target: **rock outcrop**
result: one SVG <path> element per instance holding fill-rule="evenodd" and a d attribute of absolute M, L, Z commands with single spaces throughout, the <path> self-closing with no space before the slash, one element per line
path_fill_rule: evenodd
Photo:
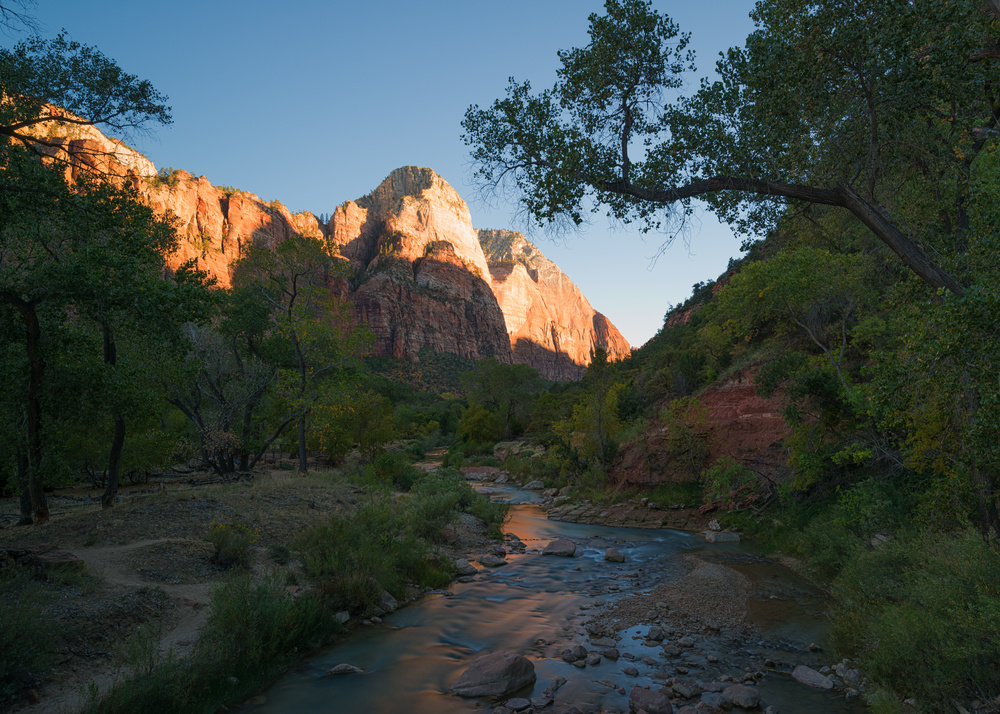
<path fill-rule="evenodd" d="M 414 360 L 424 348 L 474 359 L 494 358 L 503 363 L 512 363 L 512 354 L 503 315 L 488 281 L 488 266 L 465 203 L 442 178 L 429 169 L 406 167 L 393 171 L 377 189 L 359 200 L 346 202 L 333 213 L 328 229 L 331 241 L 347 259 L 356 278 L 353 289 L 344 288 L 344 295 L 353 302 L 357 319 L 368 323 L 376 336 L 376 353 Z"/>
<path fill-rule="evenodd" d="M 231 267 L 246 246 L 258 240 L 271 248 L 295 234 L 322 237 L 323 233 L 315 216 L 307 212 L 293 214 L 281 203 L 274 201 L 268 203 L 251 193 L 227 187 L 215 187 L 204 176 L 196 177 L 183 170 L 165 169 L 159 172 L 150 160 L 121 141 L 104 135 L 95 127 L 69 123 L 50 122 L 42 125 L 48 145 L 46 152 L 65 161 L 67 179 L 74 181 L 81 176 L 98 175 L 131 185 L 146 204 L 161 213 L 174 216 L 179 240 L 178 250 L 164 258 L 168 267 L 173 269 L 190 260 L 195 260 L 200 268 L 216 279 L 220 287 L 230 287 L 232 282 Z M 51 114 L 72 116 L 56 108 L 49 108 Z"/>
<path fill-rule="evenodd" d="M 475 231 L 466 202 L 440 176 L 428 169 L 407 166 L 394 171 L 369 195 L 338 207 L 324 226 L 309 212 L 294 214 L 277 201 L 265 202 L 251 193 L 213 185 L 204 177 L 173 169 L 158 172 L 148 158 L 92 127 L 54 122 L 44 125 L 50 153 L 63 155 L 69 180 L 89 172 L 113 177 L 134 187 L 142 200 L 154 209 L 174 216 L 180 240 L 178 249 L 164 259 L 171 270 L 192 259 L 224 288 L 232 285 L 232 265 L 252 242 L 273 247 L 297 234 L 324 239 L 349 263 L 351 277 L 337 281 L 331 289 L 352 303 L 356 320 L 368 323 L 376 337 L 375 353 L 417 361 L 423 348 L 473 359 L 494 358 L 503 363 L 524 363 L 536 367 L 544 377 L 556 380 L 578 379 L 589 362 L 594 347 L 604 347 L 612 360 L 626 357 L 631 349 L 616 328 L 593 308 L 572 282 L 520 234 L 503 231 Z"/>
<path fill-rule="evenodd" d="M 479 230 L 479 240 L 488 261 L 492 288 L 503 311 L 515 362 L 533 365 L 547 378 L 559 380 L 578 379 L 587 365 L 595 348 L 604 348 L 613 362 L 629 356 L 631 349 L 627 341 L 607 318 L 595 310 L 573 282 L 520 233 L 504 230 Z"/>
<path fill-rule="evenodd" d="M 396 170 L 371 194 L 336 208 L 327 232 L 360 279 L 352 296 L 360 319 L 367 321 L 378 337 L 377 352 L 415 360 L 423 347 L 477 359 L 487 357 L 534 366 L 546 378 L 557 380 L 578 379 L 589 362 L 595 347 L 604 347 L 613 361 L 630 355 L 629 345 L 614 326 L 591 305 L 569 278 L 518 232 L 474 230 L 467 205 L 448 183 L 428 168 L 406 167 Z M 506 339 L 499 339 L 497 330 L 502 329 Z"/>

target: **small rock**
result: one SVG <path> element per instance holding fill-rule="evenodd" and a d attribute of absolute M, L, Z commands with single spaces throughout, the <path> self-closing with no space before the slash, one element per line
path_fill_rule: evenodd
<path fill-rule="evenodd" d="M 634 714 L 643 710 L 649 714 L 673 714 L 673 706 L 668 696 L 665 692 L 657 690 L 646 689 L 636 686 L 631 691 L 629 697 L 629 711 Z"/>
<path fill-rule="evenodd" d="M 545 691 L 548 693 L 553 694 L 566 684 L 568 680 L 564 677 L 560 675 L 552 679 L 549 683 Z"/>
<path fill-rule="evenodd" d="M 689 699 L 701 694 L 701 688 L 697 681 L 690 679 L 675 679 L 672 686 L 673 691 L 677 693 L 681 697 L 685 699 Z"/>
<path fill-rule="evenodd" d="M 658 641 L 662 641 L 665 635 L 662 630 L 658 627 L 651 627 L 648 632 L 647 637 L 650 640 Z"/>
<path fill-rule="evenodd" d="M 365 674 L 364 670 L 356 666 L 346 663 L 342 663 L 335 666 L 326 672 L 324 676 L 358 674 Z"/>
<path fill-rule="evenodd" d="M 639 675 L 638 669 L 632 666 L 627 666 L 622 670 L 625 675 L 634 677 Z"/>
<path fill-rule="evenodd" d="M 506 706 L 515 712 L 524 710 L 531 706 L 532 704 L 530 700 L 523 698 L 513 698 L 506 701 Z"/>
<path fill-rule="evenodd" d="M 507 564 L 507 562 L 504 558 L 491 554 L 485 554 L 477 557 L 478 562 L 484 566 L 492 568 L 502 566 Z"/>
<path fill-rule="evenodd" d="M 338 611 L 335 615 L 335 621 L 342 625 L 346 624 L 350 619 L 350 613 L 347 611 Z"/>
<path fill-rule="evenodd" d="M 706 542 L 711 543 L 717 543 L 740 542 L 740 537 L 738 533 L 725 531 L 721 532 L 709 531 L 703 532 Z"/>
<path fill-rule="evenodd" d="M 576 544 L 569 540 L 563 538 L 559 538 L 549 542 L 542 551 L 542 555 L 554 555 L 566 557 L 572 557 L 576 551 Z"/>
<path fill-rule="evenodd" d="M 378 606 L 382 608 L 387 613 L 395 612 L 398 608 L 398 602 L 388 591 L 382 591 L 379 601 Z"/>
<path fill-rule="evenodd" d="M 755 709 L 759 707 L 760 703 L 760 693 L 756 688 L 740 684 L 736 684 L 726 688 L 722 693 L 719 699 L 720 706 L 724 707 L 726 702 L 742 709 Z"/>
<path fill-rule="evenodd" d="M 541 490 L 545 488 L 544 483 L 539 480 L 533 480 L 526 484 L 523 488 L 527 490 Z"/>
<path fill-rule="evenodd" d="M 586 664 L 589 666 L 595 666 L 600 663 L 601 659 L 600 655 L 596 653 L 591 653 L 586 656 Z"/>
<path fill-rule="evenodd" d="M 610 648 L 603 650 L 601 654 L 607 659 L 614 661 L 618 660 L 620 656 L 619 650 L 616 648 Z"/>
<path fill-rule="evenodd" d="M 470 576 L 478 574 L 478 569 L 467 560 L 458 557 L 454 562 L 457 573 L 462 576 Z"/>
<path fill-rule="evenodd" d="M 625 558 L 623 554 L 615 548 L 611 547 L 606 550 L 604 557 L 605 561 L 612 562 L 620 563 L 624 562 Z"/>
<path fill-rule="evenodd" d="M 802 665 L 797 665 L 792 673 L 792 677 L 797 681 L 808 686 L 821 689 L 832 689 L 834 686 L 833 680 L 806 666 Z"/>
<path fill-rule="evenodd" d="M 695 641 L 692 637 L 688 636 L 678 638 L 677 644 L 681 647 L 689 648 L 694 647 Z"/>

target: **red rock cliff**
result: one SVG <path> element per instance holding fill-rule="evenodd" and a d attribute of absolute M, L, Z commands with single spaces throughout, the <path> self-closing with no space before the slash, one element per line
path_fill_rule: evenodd
<path fill-rule="evenodd" d="M 149 206 L 175 217 L 181 247 L 165 259 L 171 269 L 192 258 L 224 287 L 231 286 L 231 265 L 252 241 L 274 246 L 296 234 L 325 238 L 350 264 L 354 277 L 333 287 L 353 303 L 357 319 L 369 323 L 377 338 L 376 353 L 416 360 L 423 348 L 472 358 L 531 364 L 550 380 L 578 379 L 596 346 L 605 347 L 613 360 L 628 355 L 630 347 L 614 326 L 590 304 L 571 281 L 520 234 L 506 231 L 475 231 L 466 202 L 442 178 L 429 169 L 406 167 L 394 171 L 369 195 L 338 207 L 325 227 L 309 212 L 293 214 L 277 200 L 266 203 L 253 194 L 213 184 L 183 171 L 157 172 L 152 162 L 123 143 L 105 136 L 92 126 L 46 124 L 46 137 L 55 144 L 52 153 L 69 153 L 68 179 L 92 170 L 132 184 Z"/>
<path fill-rule="evenodd" d="M 612 361 L 628 357 L 632 348 L 608 318 L 595 310 L 573 282 L 520 233 L 504 230 L 479 230 L 479 239 L 488 260 L 493 290 L 504 313 L 515 362 L 530 364 L 550 379 L 567 380 L 578 379 L 590 361 L 593 350 L 597 347 L 604 348 Z"/>

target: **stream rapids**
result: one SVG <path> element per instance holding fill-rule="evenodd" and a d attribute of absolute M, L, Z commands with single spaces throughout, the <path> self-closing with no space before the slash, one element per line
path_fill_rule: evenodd
<path fill-rule="evenodd" d="M 449 694 L 449 687 L 478 656 L 504 650 L 524 655 L 534 663 L 537 682 L 509 697 L 539 698 L 554 677 L 566 678 L 549 706 L 527 712 L 629 712 L 629 692 L 636 686 L 658 689 L 672 676 L 728 685 L 758 671 L 765 675 L 752 683 L 761 693 L 761 710 L 769 706 L 782 713 L 846 714 L 867 711 L 859 697 L 849 701 L 842 691 L 818 691 L 793 680 L 789 674 L 798 663 L 815 668 L 834 664 L 822 650 L 812 651 L 810 645 L 824 646 L 826 596 L 783 566 L 759 556 L 747 544 L 707 544 L 698 534 L 673 530 L 631 529 L 550 521 L 535 504 L 537 493 L 489 484 L 477 487 L 512 503 L 506 529 L 526 545 L 526 553 L 509 553 L 503 567 L 485 568 L 467 582 L 455 582 L 445 591 L 435 591 L 387 616 L 382 623 L 354 630 L 342 642 L 304 661 L 239 710 L 245 714 L 325 713 L 334 714 L 465 714 L 478 711 L 490 712 L 501 703 L 484 698 L 466 699 Z M 623 656 L 580 668 L 560 658 L 561 651 L 579 644 L 598 654 L 610 645 L 607 631 L 600 646 L 586 627 L 589 621 L 624 598 L 679 579 L 689 568 L 685 561 L 693 555 L 734 568 L 751 582 L 748 627 L 696 627 L 672 624 L 670 614 L 614 632 L 615 646 Z M 696 644 L 674 657 L 645 638 L 652 625 L 661 627 L 672 641 L 687 634 Z M 575 557 L 542 556 L 541 549 L 554 538 L 567 538 L 578 544 Z M 366 674 L 323 676 L 334 666 L 344 663 L 361 668 Z M 626 556 L 623 563 L 605 562 L 603 553 L 612 546 Z M 698 695 L 685 703 L 698 703 Z"/>

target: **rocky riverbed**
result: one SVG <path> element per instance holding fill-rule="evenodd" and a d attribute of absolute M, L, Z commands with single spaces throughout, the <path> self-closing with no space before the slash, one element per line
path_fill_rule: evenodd
<path fill-rule="evenodd" d="M 388 616 L 383 623 L 356 631 L 346 642 L 304 664 L 246 709 L 255 713 L 310 709 L 335 699 L 345 711 L 414 712 L 557 712 L 714 712 L 726 709 L 795 712 L 860 712 L 860 676 L 846 663 L 829 661 L 822 648 L 824 594 L 778 564 L 750 553 L 743 544 L 709 544 L 696 534 L 666 529 L 620 528 L 550 520 L 539 505 L 559 497 L 495 484 L 485 487 L 515 501 L 504 544 L 472 549 L 460 563 L 466 574 L 448 591 L 434 591 L 417 603 Z M 323 676 L 340 664 L 365 672 L 338 677 Z M 520 667 L 507 688 L 503 664 Z M 486 682 L 476 681 L 475 672 L 485 672 Z"/>

